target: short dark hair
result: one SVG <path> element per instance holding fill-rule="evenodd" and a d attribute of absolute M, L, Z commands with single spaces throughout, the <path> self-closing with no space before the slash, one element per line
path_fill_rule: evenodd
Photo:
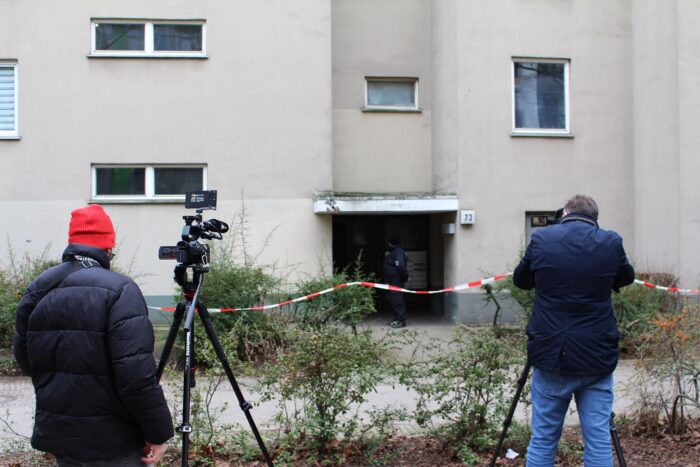
<path fill-rule="evenodd" d="M 400 235 L 398 234 L 392 234 L 389 239 L 389 243 L 396 246 L 400 244 Z"/>
<path fill-rule="evenodd" d="M 590 216 L 597 220 L 599 212 L 597 204 L 591 197 L 585 195 L 577 194 L 568 200 L 563 208 L 569 213 L 582 213 Z"/>

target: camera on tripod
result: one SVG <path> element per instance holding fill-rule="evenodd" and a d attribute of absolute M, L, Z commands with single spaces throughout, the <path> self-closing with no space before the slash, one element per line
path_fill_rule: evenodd
<path fill-rule="evenodd" d="M 182 434 L 182 467 L 189 467 L 189 455 L 190 433 L 194 430 L 190 423 L 190 414 L 191 388 L 195 386 L 194 331 L 195 310 L 203 324 L 209 339 L 223 367 L 240 405 L 246 416 L 266 462 L 269 467 L 274 467 L 264 442 L 250 414 L 252 405 L 244 399 L 213 326 L 207 308 L 200 300 L 199 295 L 203 284 L 205 273 L 209 271 L 210 250 L 208 245 L 200 243 L 200 239 L 209 240 L 216 239 L 220 240 L 229 229 L 229 225 L 216 219 L 204 221 L 202 217 L 203 210 L 216 209 L 217 194 L 216 190 L 187 192 L 185 198 L 185 208 L 196 209 L 196 215 L 183 216 L 185 223 L 181 235 L 181 239 L 176 246 L 160 246 L 159 251 L 159 259 L 166 260 L 176 259 L 174 280 L 183 288 L 183 298 L 175 309 L 172 325 L 163 348 L 157 371 L 158 382 L 161 377 L 178 333 L 178 329 L 184 318 L 183 334 L 184 340 L 184 378 L 182 416 L 182 423 L 176 430 Z M 191 279 L 187 272 L 191 270 Z"/>
<path fill-rule="evenodd" d="M 215 239 L 222 239 L 224 233 L 228 232 L 229 225 L 216 219 L 212 219 L 204 221 L 202 215 L 203 210 L 215 210 L 217 202 L 217 190 L 212 190 L 205 191 L 187 192 L 185 198 L 185 207 L 189 209 L 196 209 L 196 214 L 183 216 L 185 223 L 181 235 L 181 239 L 176 246 L 160 246 L 158 255 L 160 260 L 177 260 L 178 264 L 177 268 L 184 268 L 191 267 L 201 272 L 207 272 L 209 268 L 209 246 L 198 241 L 202 239 L 208 240 Z"/>

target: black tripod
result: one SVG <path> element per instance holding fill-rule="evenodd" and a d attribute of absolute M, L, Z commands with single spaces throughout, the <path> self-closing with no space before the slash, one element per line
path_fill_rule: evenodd
<path fill-rule="evenodd" d="M 503 429 L 500 436 L 490 464 L 491 467 L 495 466 L 497 460 L 507 433 L 507 431 L 512 421 L 513 416 L 530 372 L 531 365 L 528 360 L 518 380 L 518 385 L 510 408 L 506 418 L 503 424 Z M 613 411 L 610 420 L 610 431 L 613 444 L 618 460 L 619 467 L 626 467 L 626 463 L 623 454 L 614 420 L 615 416 Z"/>
<path fill-rule="evenodd" d="M 268 466 L 274 467 L 263 440 L 250 413 L 252 405 L 246 401 L 237 383 L 229 364 L 228 360 L 212 325 L 207 308 L 198 299 L 200 290 L 203 283 L 203 275 L 208 269 L 196 266 L 190 266 L 193 270 L 193 280 L 189 283 L 186 278 L 187 266 L 177 266 L 175 270 L 175 280 L 182 286 L 185 299 L 178 304 L 175 311 L 173 322 L 163 349 L 157 371 L 158 380 L 160 380 L 171 351 L 186 309 L 185 323 L 183 328 L 185 347 L 184 376 L 183 389 L 182 423 L 176 430 L 182 434 L 182 466 L 188 466 L 189 443 L 189 434 L 193 431 L 190 422 L 190 392 L 194 384 L 194 317 L 196 309 L 205 328 L 208 337 L 225 372 L 254 435 L 265 460 Z"/>

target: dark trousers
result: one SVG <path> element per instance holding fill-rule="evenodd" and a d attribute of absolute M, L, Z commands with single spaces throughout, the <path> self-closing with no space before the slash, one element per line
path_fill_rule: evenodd
<path fill-rule="evenodd" d="M 63 458 L 56 456 L 57 458 L 58 467 L 141 467 L 147 465 L 140 462 L 140 458 L 144 455 L 141 450 L 137 450 L 125 455 L 92 462 L 77 462 L 70 459 Z"/>
<path fill-rule="evenodd" d="M 405 308 L 403 293 L 399 292 L 389 291 L 388 294 L 388 300 L 391 306 L 393 313 L 393 319 L 405 323 L 406 319 L 406 306 Z"/>

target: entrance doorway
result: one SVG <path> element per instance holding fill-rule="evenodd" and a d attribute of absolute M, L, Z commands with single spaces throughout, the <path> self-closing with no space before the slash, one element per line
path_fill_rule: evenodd
<path fill-rule="evenodd" d="M 362 263 L 362 269 L 365 274 L 371 274 L 377 282 L 385 283 L 382 273 L 384 258 L 388 251 L 387 241 L 394 233 L 401 237 L 401 245 L 408 257 L 409 280 L 405 287 L 414 290 L 425 290 L 442 287 L 443 268 L 442 263 L 442 239 L 439 216 L 422 214 L 420 215 L 346 215 L 333 217 L 333 261 L 335 269 L 352 268 L 355 261 L 359 256 Z M 406 294 L 404 299 L 411 320 L 413 314 L 428 315 L 437 313 L 442 316 L 441 297 L 437 299 L 441 302 L 436 304 L 435 296 Z M 388 312 L 389 308 L 384 292 L 376 293 L 376 305 L 378 310 Z"/>

